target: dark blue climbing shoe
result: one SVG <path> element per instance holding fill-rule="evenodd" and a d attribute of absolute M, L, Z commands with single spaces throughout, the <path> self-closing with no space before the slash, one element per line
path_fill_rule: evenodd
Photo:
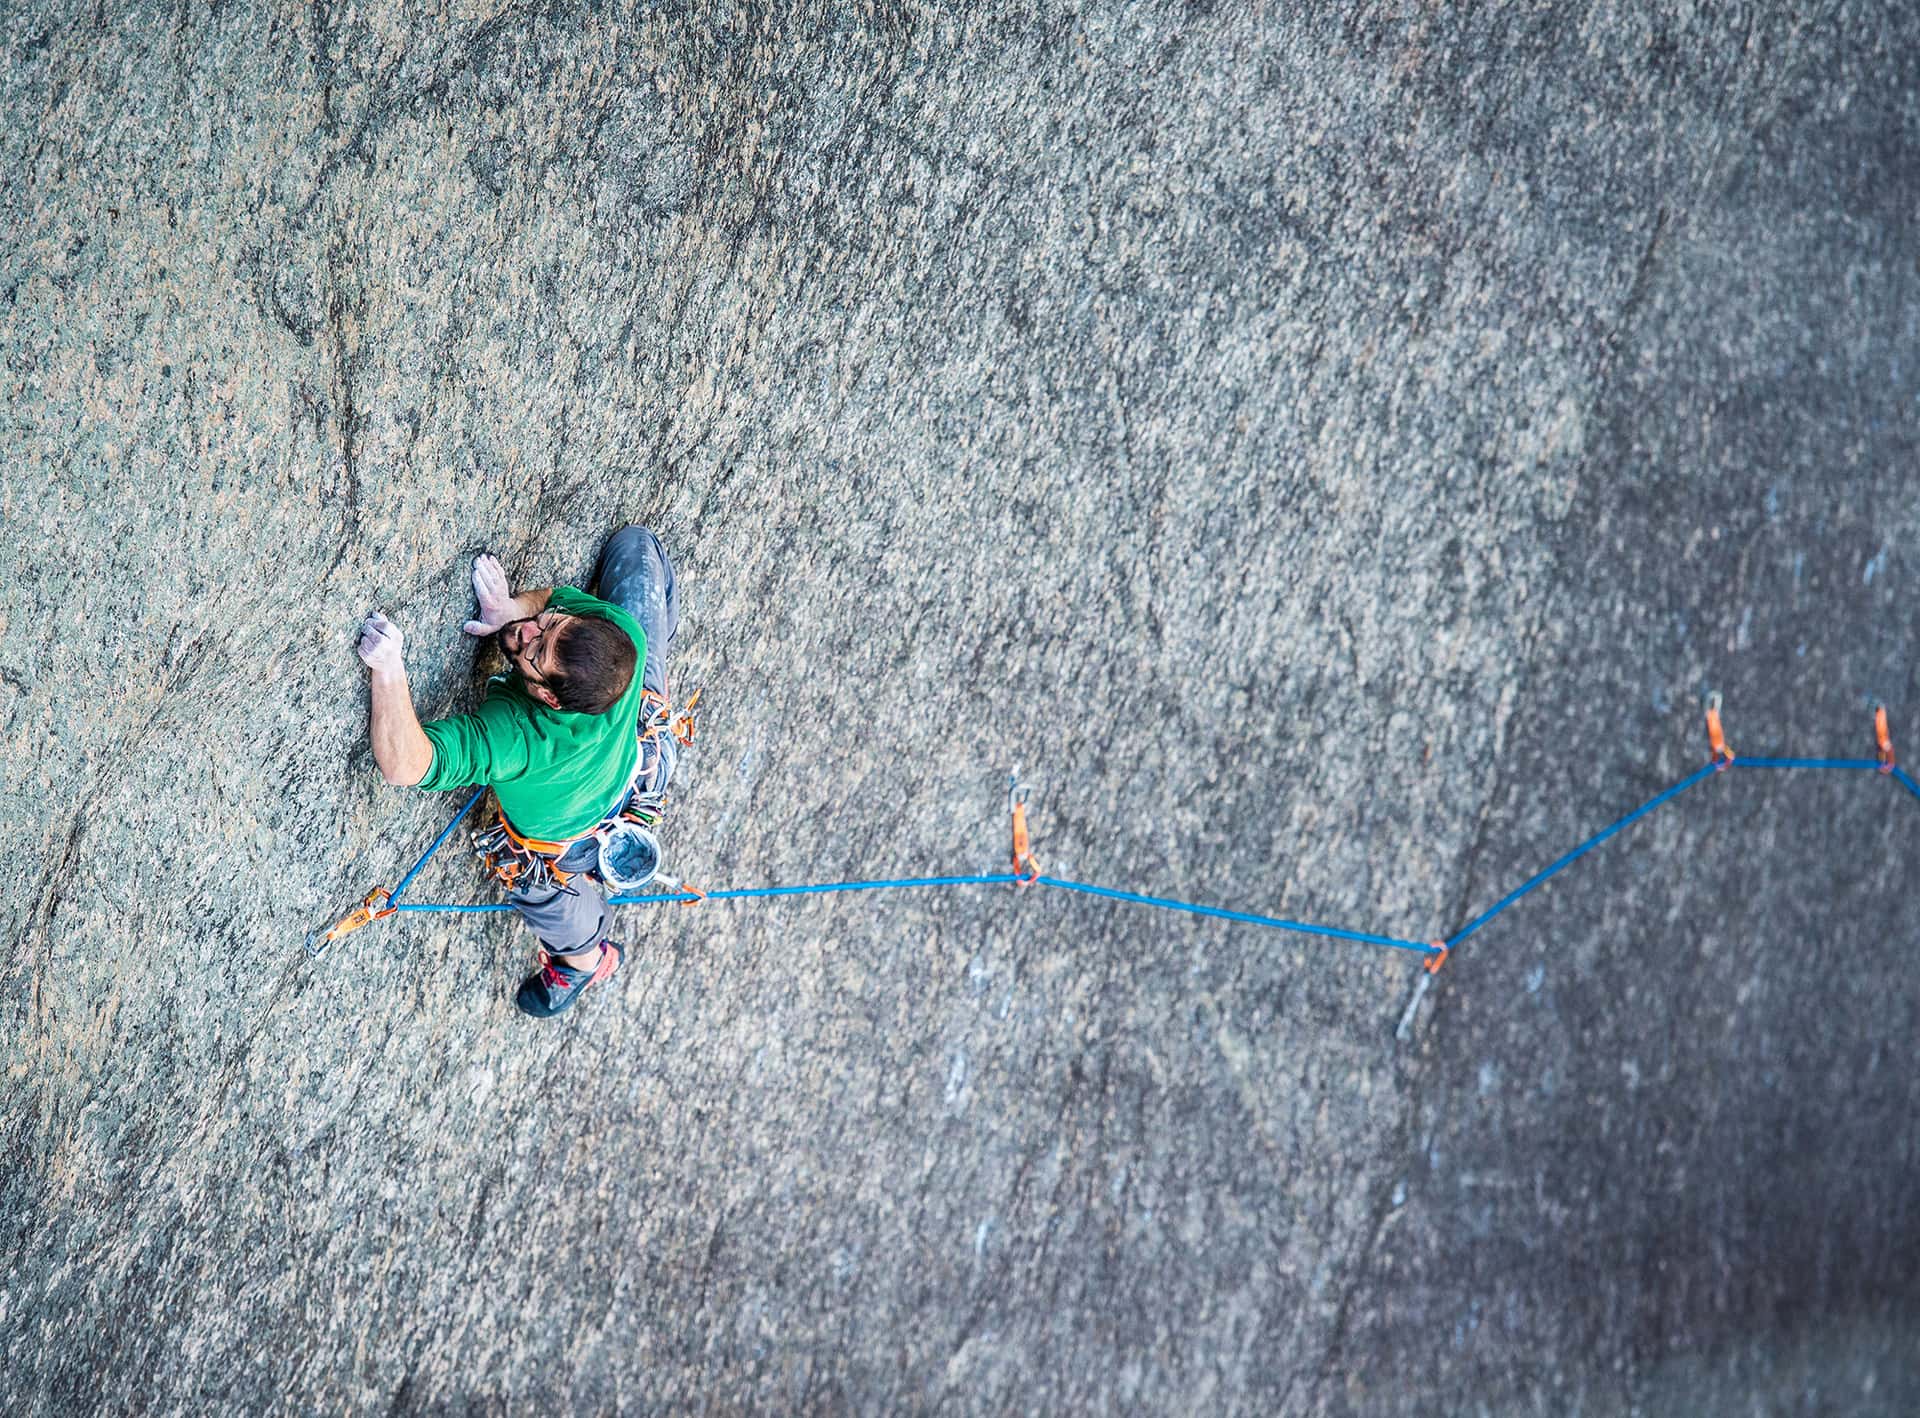
<path fill-rule="evenodd" d="M 568 1009 L 590 985 L 609 978 L 617 972 L 623 962 L 624 947 L 610 940 L 602 940 L 599 960 L 593 969 L 573 967 L 549 957 L 543 949 L 539 954 L 541 968 L 523 981 L 516 995 L 516 1005 L 522 1012 L 537 1018 L 551 1017 Z"/>

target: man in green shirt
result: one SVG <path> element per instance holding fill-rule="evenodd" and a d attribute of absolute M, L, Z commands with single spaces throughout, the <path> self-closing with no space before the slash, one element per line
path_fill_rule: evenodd
<path fill-rule="evenodd" d="M 536 869 L 508 898 L 540 940 L 541 968 L 522 982 L 515 1001 L 525 1013 L 546 1018 L 568 1008 L 589 985 L 618 971 L 625 948 L 608 938 L 612 914 L 594 871 L 598 858 L 594 829 L 616 815 L 636 789 L 658 793 L 673 769 L 673 740 L 663 732 L 641 739 L 648 702 L 666 703 L 666 661 L 679 619 L 676 578 L 657 536 L 632 525 L 615 534 L 602 554 L 593 595 L 568 587 L 510 592 L 504 571 L 491 555 L 476 558 L 472 577 L 480 614 L 463 627 L 470 636 L 496 636 L 512 670 L 491 680 L 478 711 L 422 724 L 411 705 L 399 629 L 376 611 L 364 623 L 358 652 L 371 670 L 370 736 L 376 761 L 386 782 L 437 791 L 484 783 L 493 787 L 519 859 Z"/>

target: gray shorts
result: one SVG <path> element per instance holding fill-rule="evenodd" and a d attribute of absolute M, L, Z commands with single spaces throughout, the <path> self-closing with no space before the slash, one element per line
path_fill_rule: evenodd
<path fill-rule="evenodd" d="M 642 686 L 664 696 L 667 683 L 666 667 L 680 619 L 675 574 L 658 538 L 644 527 L 628 526 L 613 535 L 602 552 L 592 593 L 630 612 L 640 624 L 646 640 L 646 658 L 642 673 Z M 561 870 L 577 873 L 566 887 L 511 892 L 510 903 L 551 955 L 583 954 L 611 933 L 612 915 L 601 882 L 583 873 L 597 864 L 597 843 L 591 838 L 573 844 L 557 863 Z M 643 744 L 642 783 L 662 788 L 673 767 L 673 744 L 663 734 L 659 752 Z"/>

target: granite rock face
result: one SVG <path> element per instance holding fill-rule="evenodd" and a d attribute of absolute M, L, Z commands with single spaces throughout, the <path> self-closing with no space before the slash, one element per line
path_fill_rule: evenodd
<path fill-rule="evenodd" d="M 352 628 L 374 606 L 402 625 L 423 714 L 469 705 L 485 671 L 462 636 L 470 556 L 490 548 L 524 585 L 581 581 L 614 526 L 649 523 L 678 557 L 688 614 L 673 677 L 707 691 L 666 839 L 675 866 L 709 887 L 1002 870 L 1006 771 L 1025 770 L 1041 861 L 1056 875 L 1418 939 L 1447 934 L 1575 842 L 1704 761 L 1696 695 L 1719 687 L 1737 751 L 1861 755 L 1875 698 L 1920 745 L 1912 611 L 1920 517 L 1920 12 L 1898 4 L 1704 7 L 1658 18 L 1572 5 L 1075 7 L 19 6 L 0 13 L 1 802 L 9 823 L 0 1040 L 0 1378 L 9 1412 L 540 1411 L 1427 1413 L 1910 1413 L 1920 1402 L 1914 938 L 1920 803 L 1873 775 L 1723 773 L 1604 847 L 1461 945 L 1400 1045 L 1413 956 L 1066 895 L 987 888 L 629 911 L 629 970 L 557 1023 L 511 1009 L 530 944 L 510 918 L 387 920 L 309 963 L 301 939 L 409 864 L 457 804 L 380 784 Z M 490 898 L 456 845 L 422 875 L 414 899 Z"/>

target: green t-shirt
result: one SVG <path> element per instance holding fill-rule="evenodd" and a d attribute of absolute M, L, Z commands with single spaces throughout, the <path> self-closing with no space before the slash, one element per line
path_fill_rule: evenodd
<path fill-rule="evenodd" d="M 631 779 L 637 764 L 637 738 L 646 650 L 644 633 L 635 619 L 621 608 L 576 589 L 555 587 L 548 607 L 571 615 L 594 616 L 614 622 L 632 638 L 637 652 L 636 669 L 626 692 L 607 712 L 595 715 L 552 709 L 530 697 L 517 671 L 490 679 L 479 711 L 424 723 L 422 727 L 433 749 L 433 762 L 418 786 L 426 790 L 446 790 L 468 785 L 491 784 L 508 819 L 520 834 L 540 840 L 557 840 L 587 831 L 617 805 L 615 799 Z"/>

